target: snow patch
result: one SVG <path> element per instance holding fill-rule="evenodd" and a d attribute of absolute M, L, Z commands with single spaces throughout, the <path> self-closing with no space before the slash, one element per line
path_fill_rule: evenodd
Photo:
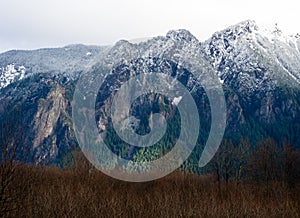
<path fill-rule="evenodd" d="M 3 68 L 0 68 L 0 89 L 5 87 L 14 82 L 21 80 L 25 78 L 26 69 L 24 66 L 20 66 L 16 67 L 14 64 L 10 64 Z"/>
<path fill-rule="evenodd" d="M 173 105 L 177 106 L 180 102 L 182 100 L 182 96 L 178 96 L 180 97 L 175 97 L 172 102 Z"/>

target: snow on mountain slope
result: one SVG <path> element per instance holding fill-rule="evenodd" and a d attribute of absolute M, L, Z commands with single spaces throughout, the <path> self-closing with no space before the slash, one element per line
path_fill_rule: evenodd
<path fill-rule="evenodd" d="M 14 50 L 10 51 L 0 54 L 0 89 L 3 88 L 12 83 L 25 78 L 25 77 L 33 75 L 39 73 L 50 73 L 54 75 L 58 75 L 63 76 L 69 79 L 73 79 L 77 78 L 76 72 L 77 73 L 85 69 L 86 65 L 92 61 L 95 58 L 103 51 L 105 47 L 96 46 L 74 45 L 70 45 L 62 48 L 48 48 L 29 51 L 22 51 Z"/>
<path fill-rule="evenodd" d="M 286 36 L 277 27 L 272 31 L 259 27 L 254 21 L 248 20 L 230 27 L 222 31 L 217 32 L 208 40 L 203 44 L 203 48 L 206 55 L 214 67 L 218 72 L 220 79 L 229 85 L 237 88 L 242 87 L 246 87 L 248 92 L 254 92 L 255 90 L 268 87 L 270 89 L 279 84 L 293 86 L 299 86 L 300 82 L 300 57 L 299 48 L 300 44 L 299 35 L 293 36 Z"/>
<path fill-rule="evenodd" d="M 0 67 L 0 88 L 3 88 L 16 81 L 24 79 L 25 77 L 26 68 L 23 66 L 15 66 L 14 64 L 10 64 L 3 68 Z"/>
<path fill-rule="evenodd" d="M 123 40 L 115 44 L 113 52 L 109 55 L 118 59 L 128 56 L 130 52 L 137 52 L 132 56 L 153 57 L 158 57 L 167 52 L 173 52 L 179 58 L 185 56 L 193 57 L 196 50 L 203 49 L 203 55 L 206 55 L 217 72 L 221 82 L 230 85 L 232 81 L 239 82 L 233 86 L 243 86 L 252 91 L 263 86 L 267 83 L 270 88 L 274 86 L 278 83 L 294 85 L 300 83 L 300 35 L 291 36 L 287 36 L 276 26 L 274 30 L 268 30 L 260 27 L 253 21 L 248 20 L 216 33 L 209 39 L 202 44 L 187 30 L 177 30 L 169 31 L 165 37 L 160 36 L 148 39 L 144 41 L 133 43 Z M 77 45 L 72 45 L 61 48 L 45 49 L 41 49 L 33 51 L 10 51 L 0 55 L 0 89 L 14 82 L 36 73 L 50 73 L 66 77 L 68 79 L 76 79 L 79 72 L 83 70 L 87 64 L 91 63 L 104 49 L 104 47 Z M 121 52 L 127 49 L 127 54 Z"/>
<path fill-rule="evenodd" d="M 20 107 L 26 128 L 26 140 L 30 146 L 34 140 L 34 155 L 33 160 L 48 163 L 58 160 L 65 153 L 69 151 L 77 145 L 73 132 L 73 126 L 71 118 L 71 103 L 76 80 L 87 65 L 96 64 L 89 70 L 96 69 L 86 81 L 87 85 L 103 72 L 97 69 L 98 55 L 105 55 L 105 61 L 112 69 L 105 79 L 104 87 L 99 96 L 103 103 L 99 101 L 96 106 L 99 117 L 99 130 L 107 131 L 106 121 L 111 102 L 112 96 L 127 79 L 131 78 L 139 72 L 163 72 L 184 83 L 188 89 L 192 91 L 203 114 L 201 122 L 205 128 L 210 129 L 202 123 L 208 124 L 210 111 L 208 103 L 205 105 L 205 92 L 198 89 L 198 82 L 194 79 L 205 79 L 200 69 L 193 77 L 189 71 L 196 69 L 200 66 L 188 66 L 189 70 L 182 68 L 186 60 L 199 58 L 203 63 L 214 67 L 213 74 L 218 76 L 223 85 L 225 95 L 227 103 L 227 113 L 228 133 L 236 137 L 245 134 L 252 138 L 258 139 L 262 136 L 274 137 L 279 143 L 284 138 L 298 145 L 299 139 L 298 134 L 299 130 L 300 98 L 299 76 L 300 70 L 300 36 L 285 36 L 278 28 L 273 31 L 269 31 L 261 28 L 253 21 L 245 21 L 214 34 L 210 39 L 201 43 L 188 30 L 177 30 L 169 31 L 166 36 L 158 36 L 145 41 L 132 43 L 125 40 L 121 40 L 104 53 L 105 47 L 75 45 L 52 49 L 41 49 L 33 51 L 12 51 L 0 54 L 0 114 L 13 114 L 15 109 Z M 137 100 L 133 108 L 136 116 L 143 117 L 143 112 L 151 108 L 150 100 L 140 106 Z M 174 108 L 181 100 L 180 95 L 170 101 Z M 165 105 L 163 100 L 157 102 L 162 104 L 157 105 Z M 172 87 L 167 82 L 165 87 Z M 103 111 L 104 117 L 100 116 Z"/>

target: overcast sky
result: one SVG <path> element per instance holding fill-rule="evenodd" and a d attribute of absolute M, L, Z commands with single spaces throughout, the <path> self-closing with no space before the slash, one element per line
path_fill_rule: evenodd
<path fill-rule="evenodd" d="M 103 45 L 112 44 L 121 39 L 131 39 L 162 35 L 172 29 L 187 29 L 200 40 L 204 40 L 211 36 L 214 32 L 247 19 L 255 20 L 260 24 L 267 26 L 273 26 L 276 22 L 281 29 L 289 34 L 300 32 L 300 10 L 298 0 L 273 1 L 257 0 L 246 1 L 238 0 L 209 0 L 203 1 L 195 0 L 84 0 L 0 0 L 0 52 L 12 49 L 30 49 L 42 47 L 54 47 L 77 43 Z"/>

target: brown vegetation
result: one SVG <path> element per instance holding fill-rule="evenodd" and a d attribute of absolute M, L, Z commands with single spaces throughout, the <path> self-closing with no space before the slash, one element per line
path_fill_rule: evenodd
<path fill-rule="evenodd" d="M 211 176 L 203 176 L 189 175 L 176 172 L 160 180 L 146 183 L 130 183 L 118 181 L 108 177 L 95 170 L 88 171 L 73 169 L 59 169 L 55 167 L 38 167 L 15 165 L 16 175 L 9 185 L 7 196 L 19 196 L 5 206 L 7 207 L 0 214 L 5 217 L 299 217 L 300 199 L 300 187 L 298 183 L 291 191 L 284 183 L 274 181 L 269 183 L 268 192 L 263 184 L 250 184 L 242 181 L 237 187 L 236 182 L 221 183 L 220 190 Z"/>

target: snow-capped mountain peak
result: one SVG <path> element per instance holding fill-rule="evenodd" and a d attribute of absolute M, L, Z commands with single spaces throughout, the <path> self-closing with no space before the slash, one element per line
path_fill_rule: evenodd
<path fill-rule="evenodd" d="M 34 153 L 34 160 L 50 163 L 57 160 L 65 151 L 69 151 L 74 145 L 74 136 L 70 119 L 71 103 L 76 85 L 76 81 L 83 71 L 88 70 L 87 84 L 102 73 L 107 74 L 99 96 L 97 112 L 100 117 L 99 124 L 99 130 L 108 131 L 109 109 L 114 95 L 124 82 L 142 72 L 165 73 L 182 82 L 192 93 L 205 121 L 204 126 L 210 122 L 210 115 L 209 103 L 205 91 L 198 84 L 206 81 L 205 72 L 201 71 L 200 67 L 215 67 L 208 72 L 218 76 L 223 85 L 228 111 L 227 117 L 229 134 L 233 133 L 239 137 L 237 132 L 246 133 L 257 138 L 267 136 L 276 137 L 284 132 L 290 132 L 294 134 L 282 135 L 282 139 L 296 137 L 299 129 L 299 121 L 300 71 L 300 35 L 288 36 L 277 27 L 269 30 L 258 25 L 253 21 L 247 20 L 217 32 L 208 40 L 201 43 L 188 30 L 173 30 L 168 32 L 166 36 L 159 36 L 136 44 L 125 40 L 121 40 L 111 47 L 102 47 L 75 45 L 52 49 L 43 49 L 32 51 L 13 51 L 0 54 L 0 115 L 7 111 L 10 115 L 17 105 L 21 105 L 25 123 L 23 126 L 29 126 L 28 130 L 30 134 L 26 139 L 29 145 L 35 138 Z M 146 101 L 143 108 L 138 104 L 147 97 L 136 101 L 133 106 L 133 114 L 142 117 L 145 108 L 165 109 L 168 102 L 157 96 L 152 98 L 158 100 L 156 105 Z M 181 93 L 170 101 L 172 108 L 181 104 Z M 98 56 L 107 57 L 106 63 L 111 71 L 103 71 L 102 59 Z M 172 83 L 166 83 L 164 87 L 172 89 Z M 295 138 L 293 142 L 299 145 L 299 139 Z M 90 68 L 86 65 L 94 64 Z M 203 129 L 210 129 L 208 125 Z M 26 75 L 27 79 L 22 80 Z"/>
<path fill-rule="evenodd" d="M 182 29 L 178 29 L 180 30 L 172 30 L 167 33 L 166 37 L 167 39 L 171 39 L 175 41 L 184 41 L 193 42 L 198 41 L 195 36 L 193 36 L 188 30 Z"/>
<path fill-rule="evenodd" d="M 193 57 L 196 50 L 202 50 L 203 55 L 206 56 L 216 70 L 221 81 L 227 84 L 236 77 L 241 78 L 237 81 L 248 81 L 250 87 L 260 87 L 264 82 L 268 80 L 274 83 L 278 82 L 288 84 L 300 83 L 300 35 L 287 36 L 276 24 L 273 29 L 269 29 L 259 26 L 254 20 L 247 20 L 215 33 L 206 42 L 202 43 L 187 30 L 182 29 L 169 31 L 165 36 L 158 36 L 135 44 L 125 40 L 121 40 L 114 45 L 108 55 L 115 58 L 115 61 L 121 60 L 125 57 L 129 60 L 137 56 L 148 57 L 162 57 L 164 54 L 171 53 L 178 57 Z M 70 45 L 62 48 L 52 49 L 42 49 L 34 51 L 16 51 L 4 53 L 0 55 L 0 89 L 18 80 L 25 78 L 25 70 L 18 70 L 18 66 L 26 66 L 26 76 L 38 73 L 45 73 L 50 72 L 56 75 L 62 75 L 70 79 L 76 79 L 79 72 L 83 70 L 85 65 L 97 60 L 97 55 L 105 49 L 94 46 L 74 45 Z M 14 71 L 10 66 L 15 63 L 16 68 Z"/>
<path fill-rule="evenodd" d="M 242 77 L 237 81 L 247 81 L 249 87 L 262 87 L 268 79 L 271 83 L 281 83 L 290 85 L 291 84 L 300 83 L 300 40 L 294 36 L 289 36 L 283 33 L 276 24 L 274 29 L 270 30 L 266 28 L 258 26 L 255 21 L 248 20 L 229 27 L 222 31 L 217 32 L 208 40 L 204 44 L 204 51 L 219 74 L 220 79 L 226 83 L 230 83 L 234 77 Z"/>

